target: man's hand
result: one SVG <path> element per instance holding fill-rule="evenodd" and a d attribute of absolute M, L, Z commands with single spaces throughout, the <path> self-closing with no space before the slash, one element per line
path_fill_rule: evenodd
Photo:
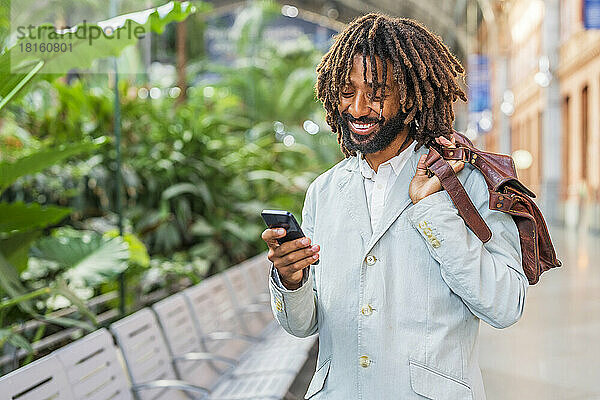
<path fill-rule="evenodd" d="M 262 238 L 267 244 L 269 248 L 268 259 L 273 263 L 279 274 L 281 281 L 286 288 L 290 290 L 298 289 L 301 285 L 303 275 L 302 270 L 316 261 L 319 257 L 320 245 L 309 246 L 311 242 L 309 238 L 305 237 L 279 244 L 276 239 L 286 236 L 285 228 L 269 228 L 262 232 Z"/>
<path fill-rule="evenodd" d="M 409 195 L 413 203 L 414 204 L 429 195 L 439 191 L 442 189 L 441 183 L 437 176 L 428 177 L 425 162 L 427 155 L 422 155 L 419 160 L 416 172 L 409 186 Z M 456 148 L 454 136 L 451 141 L 443 137 L 439 137 L 435 139 L 437 143 L 445 147 Z M 464 168 L 464 161 L 448 161 L 455 173 L 457 173 Z"/>

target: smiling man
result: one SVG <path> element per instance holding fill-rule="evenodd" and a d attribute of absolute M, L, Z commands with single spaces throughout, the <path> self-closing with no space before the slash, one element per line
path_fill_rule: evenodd
<path fill-rule="evenodd" d="M 431 143 L 452 147 L 453 101 L 467 98 L 455 81 L 464 69 L 439 38 L 414 20 L 370 14 L 353 21 L 338 37 L 317 68 L 317 94 L 327 112 L 327 120 L 338 140 L 345 159 L 318 177 L 308 188 L 302 214 L 302 228 L 307 237 L 279 245 L 275 239 L 285 236 L 284 230 L 268 229 L 261 234 L 269 248 L 268 258 L 272 263 L 270 286 L 274 315 L 285 330 L 299 337 L 319 333 L 318 366 L 306 394 L 307 399 L 485 399 L 478 359 L 478 332 L 480 319 L 499 329 L 515 323 L 522 314 L 528 284 L 522 266 L 518 229 L 509 215 L 489 209 L 487 185 L 477 169 L 458 161 L 450 163 L 493 235 L 484 245 L 466 226 L 436 176 L 428 177 L 424 161 Z M 320 257 L 320 265 L 312 265 Z"/>

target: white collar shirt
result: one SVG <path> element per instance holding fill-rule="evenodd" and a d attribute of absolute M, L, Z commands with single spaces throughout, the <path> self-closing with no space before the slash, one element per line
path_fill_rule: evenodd
<path fill-rule="evenodd" d="M 385 207 L 385 202 L 390 190 L 404 166 L 410 157 L 416 145 L 415 140 L 408 147 L 399 154 L 379 165 L 377 173 L 374 171 L 363 157 L 362 153 L 358 152 L 359 165 L 360 171 L 363 177 L 364 185 L 370 217 L 372 230 L 375 230 L 383 214 Z"/>

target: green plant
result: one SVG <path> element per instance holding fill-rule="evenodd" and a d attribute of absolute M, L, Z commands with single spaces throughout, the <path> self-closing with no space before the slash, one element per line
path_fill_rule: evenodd
<path fill-rule="evenodd" d="M 209 265 L 209 273 L 214 273 L 254 255 L 265 247 L 259 235 L 264 227 L 259 215 L 262 208 L 286 208 L 299 216 L 305 189 L 318 173 L 339 160 L 339 151 L 334 137 L 325 132 L 320 104 L 313 99 L 314 69 L 320 55 L 306 38 L 285 46 L 271 43 L 260 36 L 272 15 L 261 16 L 262 8 L 253 5 L 239 15 L 234 36 L 243 51 L 238 61 L 230 67 L 205 64 L 199 71 L 219 74 L 220 81 L 191 87 L 185 102 L 177 104 L 177 100 L 168 96 L 164 87 L 159 98 L 137 96 L 148 87 L 138 88 L 127 80 L 120 81 L 123 145 L 123 180 L 125 223 L 144 243 L 153 259 L 170 259 L 175 254 L 183 254 L 181 263 Z M 37 107 L 28 95 L 19 118 L 19 125 L 44 140 L 73 141 L 100 135 L 112 122 L 112 92 L 84 78 L 68 84 L 59 81 L 44 86 Z M 74 218 L 83 223 L 90 217 L 100 217 L 114 226 L 113 149 L 107 148 L 89 160 L 80 160 L 44 173 L 43 177 L 24 180 L 16 193 L 11 194 L 33 199 L 42 197 L 48 202 L 68 205 L 76 210 Z M 303 129 L 307 119 L 321 127 L 322 132 L 313 136 Z M 283 144 L 284 137 L 293 138 L 293 146 Z"/>
<path fill-rule="evenodd" d="M 117 56 L 127 47 L 137 42 L 138 37 L 123 32 L 135 32 L 137 27 L 143 32 L 151 32 L 162 33 L 167 24 L 185 19 L 199 7 L 204 11 L 208 7 L 205 3 L 199 2 L 192 6 L 189 2 L 172 1 L 162 6 L 161 11 L 155 9 L 151 12 L 142 11 L 135 14 L 135 19 L 131 15 L 126 18 L 120 16 L 112 20 L 121 22 L 118 26 L 113 22 L 114 36 L 101 35 L 90 45 L 87 39 L 103 29 L 98 24 L 77 24 L 78 35 L 72 35 L 68 33 L 57 33 L 52 26 L 40 26 L 36 36 L 22 38 L 10 48 L 4 50 L 0 56 L 0 75 L 6 78 L 0 81 L 0 111 L 29 84 L 33 81 L 40 78 L 51 80 L 63 75 L 65 71 L 75 68 L 87 68 L 97 59 L 113 56 Z M 44 52 L 39 45 L 43 43 L 58 43 L 55 37 L 59 38 L 61 44 L 67 45 L 71 51 L 57 52 Z M 27 52 L 17 51 L 22 43 L 28 44 L 37 50 Z M 7 2 L 0 4 L 4 12 L 8 13 L 10 5 Z"/>
<path fill-rule="evenodd" d="M 34 298 L 50 295 L 61 295 L 79 307 L 80 312 L 95 324 L 95 318 L 63 281 L 57 281 L 47 286 L 33 290 L 24 285 L 19 276 L 27 266 L 29 246 L 41 235 L 41 229 L 59 222 L 70 213 L 69 209 L 55 206 L 43 207 L 37 204 L 12 203 L 0 202 L 0 272 L 4 278 L 0 280 L 0 319 L 0 326 L 5 327 L 4 319 L 8 309 L 15 306 L 28 316 L 42 319 L 65 326 L 78 326 L 90 329 L 91 324 L 67 318 L 55 318 L 40 314 L 32 302 Z M 76 154 L 87 152 L 100 146 L 105 140 L 42 150 L 11 162 L 0 161 L 0 193 L 21 176 L 40 171 L 55 163 Z M 11 329 L 2 328 L 0 336 L 14 344 L 23 344 L 21 338 Z"/>
<path fill-rule="evenodd" d="M 14 327 L 4 328 L 24 318 L 33 318 L 64 326 L 75 326 L 90 330 L 97 322 L 95 316 L 86 306 L 74 290 L 97 286 L 126 269 L 126 261 L 134 254 L 136 262 L 147 264 L 147 255 L 140 247 L 140 243 L 131 237 L 126 239 L 102 237 L 94 233 L 78 232 L 63 228 L 56 231 L 53 237 L 39 239 L 43 229 L 58 223 L 71 213 L 71 209 L 54 206 L 44 206 L 34 203 L 26 204 L 21 201 L 0 201 L 0 273 L 3 277 L 0 282 L 0 346 L 7 342 L 30 351 L 31 347 L 24 337 L 16 333 Z M 28 85 L 41 79 L 52 80 L 58 76 L 52 72 L 77 68 L 86 68 L 96 59 L 109 56 L 116 56 L 126 47 L 136 41 L 136 37 L 121 35 L 122 41 L 100 36 L 92 46 L 86 46 L 83 39 L 65 34 L 58 34 L 74 51 L 57 54 L 15 51 L 20 42 L 9 48 L 4 48 L 7 31 L 7 21 L 0 17 L 0 74 L 3 78 L 0 82 L 0 111 L 21 94 Z M 37 148 L 21 149 L 22 140 L 12 137 L 15 150 L 0 157 L 0 198 L 6 198 L 7 189 L 23 176 L 37 173 L 70 157 L 98 149 L 106 140 L 102 137 L 93 140 L 85 139 L 76 145 L 43 145 Z M 139 14 L 135 20 L 131 17 L 121 18 L 123 22 L 114 34 L 121 30 L 143 26 L 144 31 L 162 32 L 168 23 L 184 19 L 197 8 L 188 3 L 170 2 L 160 12 L 156 10 Z M 56 307 L 48 304 L 59 296 L 78 308 L 80 314 L 92 323 L 70 318 L 56 317 L 47 314 Z M 53 279 L 21 280 L 21 273 L 36 273 Z M 9 1 L 3 0 L 0 4 L 0 16 L 8 15 Z M 99 30 L 98 25 L 80 25 L 77 30 Z M 34 258 L 28 258 L 29 247 L 37 239 Z M 127 242 L 137 245 L 136 253 L 129 253 Z M 33 340 L 40 339 L 44 329 L 38 329 Z M 32 40 L 45 41 L 47 37 L 41 36 Z M 51 28 L 43 33 L 57 35 Z M 43 297 L 47 301 L 41 306 L 38 300 Z M 0 126 L 7 121 L 0 119 Z M 2 140 L 7 143 L 8 136 Z"/>

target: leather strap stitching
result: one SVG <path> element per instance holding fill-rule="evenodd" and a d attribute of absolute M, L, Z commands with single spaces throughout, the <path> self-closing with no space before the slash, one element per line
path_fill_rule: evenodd
<path fill-rule="evenodd" d="M 491 231 L 473 204 L 467 193 L 457 177 L 449 163 L 439 155 L 435 149 L 430 149 L 430 151 L 435 151 L 437 154 L 437 159 L 427 169 L 437 176 L 443 187 L 448 193 L 459 213 L 467 225 L 483 243 L 489 241 L 492 235 Z"/>

